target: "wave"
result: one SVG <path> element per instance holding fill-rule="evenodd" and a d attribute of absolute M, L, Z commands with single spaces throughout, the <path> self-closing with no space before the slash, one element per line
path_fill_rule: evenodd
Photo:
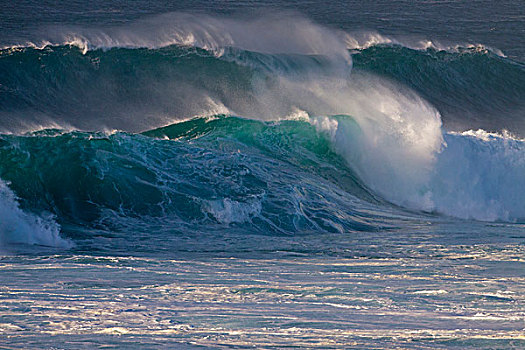
<path fill-rule="evenodd" d="M 253 22 L 174 14 L 154 20 L 139 22 L 133 32 L 126 28 L 81 31 L 82 47 L 66 45 L 69 32 L 59 27 L 55 43 L 39 49 L 26 48 L 0 50 L 0 177 L 11 184 L 4 187 L 11 218 L 44 226 L 43 236 L 57 237 L 60 227 L 81 226 L 108 232 L 126 230 L 153 223 L 180 232 L 198 232 L 231 228 L 275 235 L 317 232 L 371 231 L 395 226 L 397 221 L 407 217 L 427 220 L 429 213 L 474 220 L 520 222 L 525 219 L 525 209 L 520 200 L 524 194 L 523 135 L 525 131 L 525 66 L 479 46 L 441 49 L 435 44 L 419 47 L 383 37 L 355 42 L 352 50 L 345 33 L 329 30 L 300 17 L 287 20 L 278 16 Z M 32 215 L 51 212 L 56 219 Z M 26 236 L 26 242 L 41 242 Z M 502 136 L 492 133 L 506 129 Z"/>
<path fill-rule="evenodd" d="M 501 50 L 478 43 L 470 43 L 466 42 L 460 43 L 448 44 L 435 40 L 425 38 L 409 37 L 397 37 L 383 34 L 373 31 L 354 31 L 356 32 L 344 33 L 343 37 L 348 49 L 361 51 L 373 47 L 381 46 L 402 47 L 414 50 L 423 51 L 431 50 L 436 51 L 441 51 L 451 53 L 468 53 L 472 52 L 483 53 L 490 53 L 502 57 L 507 57 Z"/>
<path fill-rule="evenodd" d="M 357 230 L 375 230 L 379 227 L 389 225 L 376 214 L 382 210 L 374 204 L 378 202 L 330 148 L 329 141 L 317 134 L 313 126 L 303 121 L 286 121 L 276 124 L 229 117 L 219 117 L 212 120 L 201 118 L 149 132 L 145 135 L 118 133 L 111 135 L 48 130 L 25 136 L 3 135 L 0 150 L 0 177 L 11 181 L 13 190 L 23 199 L 27 207 L 55 213 L 61 224 L 73 224 L 108 230 L 118 230 L 137 220 L 150 223 L 157 222 L 173 230 L 196 231 L 219 229 L 233 225 L 266 234 L 288 234 L 306 232 L 339 232 Z M 159 139 L 167 135 L 179 141 Z"/>
<path fill-rule="evenodd" d="M 171 46 L 158 49 L 127 49 L 95 50 L 83 55 L 78 49 L 67 46 L 48 46 L 44 50 L 26 49 L 0 51 L 0 111 L 2 132 L 21 132 L 43 128 L 53 128 L 89 130 L 122 130 L 136 132 L 197 116 L 204 116 L 222 113 L 255 117 L 264 120 L 273 120 L 289 116 L 299 110 L 315 115 L 354 114 L 344 106 L 345 101 L 352 99 L 355 90 L 367 89 L 370 84 L 395 86 L 394 91 L 408 87 L 430 102 L 440 113 L 447 130 L 460 131 L 480 128 L 494 133 L 506 129 L 518 135 L 525 135 L 525 69 L 523 65 L 484 51 L 471 50 L 455 53 L 432 50 L 419 51 L 400 46 L 378 45 L 353 53 L 353 66 L 339 56 L 292 54 L 269 54 L 224 47 L 222 56 L 196 47 Z M 330 96 L 334 90 L 344 101 L 335 104 L 321 100 L 312 105 L 310 97 L 322 94 Z"/>
<path fill-rule="evenodd" d="M 442 115 L 445 127 L 450 130 L 462 131 L 479 128 L 496 132 L 506 129 L 525 136 L 525 65 L 497 56 L 491 52 L 474 48 L 455 53 L 430 49 L 423 52 L 399 46 L 374 46 L 355 54 L 353 58 L 355 67 L 389 78 L 408 86 L 436 107 Z"/>
<path fill-rule="evenodd" d="M 438 114 L 421 100 L 413 116 L 421 117 L 425 107 L 429 118 L 417 122 L 408 118 L 410 111 L 407 104 L 402 106 L 406 119 L 391 120 L 389 116 L 376 115 L 371 118 L 356 118 L 348 116 L 309 117 L 302 121 L 287 121 L 287 123 L 307 123 L 316 129 L 317 134 L 330 141 L 329 149 L 342 157 L 346 163 L 336 165 L 349 173 L 357 180 L 351 192 L 362 200 L 372 201 L 378 197 L 370 196 L 370 191 L 395 204 L 420 211 L 439 213 L 465 219 L 473 219 L 485 221 L 521 221 L 525 219 L 525 207 L 521 200 L 525 186 L 525 164 L 523 156 L 525 152 L 525 141 L 506 134 L 488 133 L 482 130 L 459 133 L 441 131 Z M 198 138 L 209 133 L 217 134 L 217 124 L 221 125 L 221 132 L 231 133 L 219 117 L 219 120 L 199 119 L 144 133 L 149 136 L 172 139 Z M 234 123 L 254 123 L 240 119 Z M 322 155 L 324 161 L 335 162 Z M 363 192 L 356 193 L 354 188 L 359 188 Z"/>
<path fill-rule="evenodd" d="M 20 209 L 17 199 L 6 183 L 0 180 L 0 211 L 2 214 L 2 219 L 0 222 L 0 249 L 6 249 L 8 244 L 15 244 L 19 243 L 28 244 L 33 244 L 45 246 L 65 248 L 71 247 L 71 242 L 60 237 L 60 227 L 54 220 L 52 215 L 46 215 L 38 216 L 34 214 L 26 212 Z"/>
<path fill-rule="evenodd" d="M 481 132 L 449 133 L 437 137 L 437 144 L 421 145 L 403 133 L 379 130 L 379 125 L 347 116 L 313 117 L 306 120 L 283 120 L 279 122 L 266 122 L 234 117 L 216 116 L 212 118 L 199 118 L 138 134 L 117 133 L 111 134 L 70 132 L 47 130 L 23 136 L 2 135 L 0 150 L 0 177 L 11 182 L 11 187 L 23 201 L 24 207 L 32 211 L 53 213 L 62 226 L 78 225 L 106 232 L 136 231 L 143 226 L 157 225 L 173 232 L 208 232 L 233 229 L 268 235 L 388 230 L 401 220 L 436 220 L 425 216 L 425 212 L 486 221 L 522 222 L 525 216 L 522 199 L 525 143 L 521 140 Z M 49 237 L 57 237 L 59 227 L 48 223 L 44 232 L 55 232 Z M 17 204 L 13 206 L 17 223 L 23 215 Z M 23 216 L 24 220 L 45 226 L 32 216 Z M 50 244 L 33 237 L 33 241 Z M 400 207 L 420 212 L 415 214 Z"/>
<path fill-rule="evenodd" d="M 478 43 L 447 43 L 437 40 L 412 36 L 392 36 L 373 31 L 358 31 L 346 32 L 323 26 L 313 22 L 300 13 L 292 11 L 265 12 L 256 18 L 240 16 L 236 17 L 177 12 L 173 12 L 144 18 L 125 25 L 100 28 L 69 26 L 48 26 L 40 29 L 37 40 L 19 43 L 3 44 L 1 50 L 28 48 L 43 49 L 48 46 L 77 46 L 84 54 L 91 50 L 121 48 L 140 48 L 157 49 L 174 45 L 189 47 L 197 47 L 214 53 L 218 56 L 224 54 L 225 48 L 232 47 L 244 50 L 265 53 L 284 53 L 307 54 L 348 57 L 344 49 L 361 50 L 380 45 L 400 46 L 418 50 L 425 50 L 429 49 L 459 53 L 467 51 L 488 52 L 505 57 L 501 50 Z"/>

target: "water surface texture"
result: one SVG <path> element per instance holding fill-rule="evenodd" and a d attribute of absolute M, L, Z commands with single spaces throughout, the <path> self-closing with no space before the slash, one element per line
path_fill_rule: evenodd
<path fill-rule="evenodd" d="M 133 1 L 23 1 L 0 4 L 0 347 L 46 349 L 141 348 L 196 348 L 517 349 L 525 347 L 525 6 L 519 1 L 397 1 L 326 3 L 315 1 Z"/>

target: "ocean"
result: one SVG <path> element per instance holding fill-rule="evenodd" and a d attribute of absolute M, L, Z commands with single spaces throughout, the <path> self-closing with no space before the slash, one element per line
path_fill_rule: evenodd
<path fill-rule="evenodd" d="M 411 349 L 525 349 L 525 5 L 520 1 L 383 1 L 373 2 L 269 1 L 21 1 L 0 4 L 0 349 L 91 349 L 95 348 L 182 349 L 206 348 Z"/>

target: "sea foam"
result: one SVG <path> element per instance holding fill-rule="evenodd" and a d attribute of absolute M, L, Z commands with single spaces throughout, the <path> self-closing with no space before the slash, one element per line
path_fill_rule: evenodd
<path fill-rule="evenodd" d="M 0 247 L 5 247 L 6 244 L 31 244 L 56 247 L 67 248 L 71 246 L 70 242 L 60 237 L 60 226 L 54 220 L 53 216 L 49 215 L 44 215 L 40 216 L 21 210 L 16 196 L 6 183 L 0 180 Z"/>

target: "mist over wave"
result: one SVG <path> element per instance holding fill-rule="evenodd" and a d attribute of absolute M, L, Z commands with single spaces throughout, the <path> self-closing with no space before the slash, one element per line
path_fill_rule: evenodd
<path fill-rule="evenodd" d="M 487 50 L 469 49 L 458 53 L 443 51 L 428 50 L 424 52 L 409 49 L 399 46 L 386 47 L 376 46 L 353 55 L 355 66 L 399 82 L 413 89 L 439 110 L 447 130 L 464 131 L 471 129 L 483 129 L 496 132 L 506 129 L 522 136 L 525 134 L 525 67 L 520 63 L 500 57 Z"/>
<path fill-rule="evenodd" d="M 457 131 L 482 128 L 493 133 L 506 129 L 522 136 L 525 132 L 525 70 L 522 64 L 502 57 L 502 53 L 479 44 L 447 44 L 413 38 L 395 38 L 372 32 L 345 33 L 318 25 L 296 13 L 269 14 L 256 20 L 178 13 L 171 13 L 116 27 L 98 28 L 62 27 L 48 28 L 39 33 L 44 39 L 1 51 L 2 91 L 0 98 L 1 131 L 18 132 L 46 127 L 59 127 L 67 129 L 142 131 L 194 116 L 227 113 L 265 119 L 278 119 L 293 113 L 295 106 L 296 101 L 279 101 L 284 79 L 307 84 L 332 81 L 332 90 L 359 79 L 359 74 L 351 74 L 352 60 L 356 63 L 355 73 L 365 72 L 396 81 L 415 90 L 439 110 L 447 129 Z M 329 108 L 325 111 L 317 109 L 311 113 L 325 115 L 349 112 Z"/>
<path fill-rule="evenodd" d="M 314 122 L 329 133 L 336 151 L 346 159 L 350 168 L 354 169 L 365 184 L 388 200 L 401 206 L 424 211 L 440 213 L 460 218 L 487 221 L 522 221 L 525 217 L 525 208 L 521 199 L 525 193 L 524 163 L 525 145 L 524 140 L 519 140 L 506 135 L 490 134 L 482 130 L 460 133 L 426 134 L 404 129 L 386 133 L 384 124 L 380 130 L 365 124 L 358 124 L 352 119 L 342 119 L 336 120 L 324 118 L 322 122 Z"/>

